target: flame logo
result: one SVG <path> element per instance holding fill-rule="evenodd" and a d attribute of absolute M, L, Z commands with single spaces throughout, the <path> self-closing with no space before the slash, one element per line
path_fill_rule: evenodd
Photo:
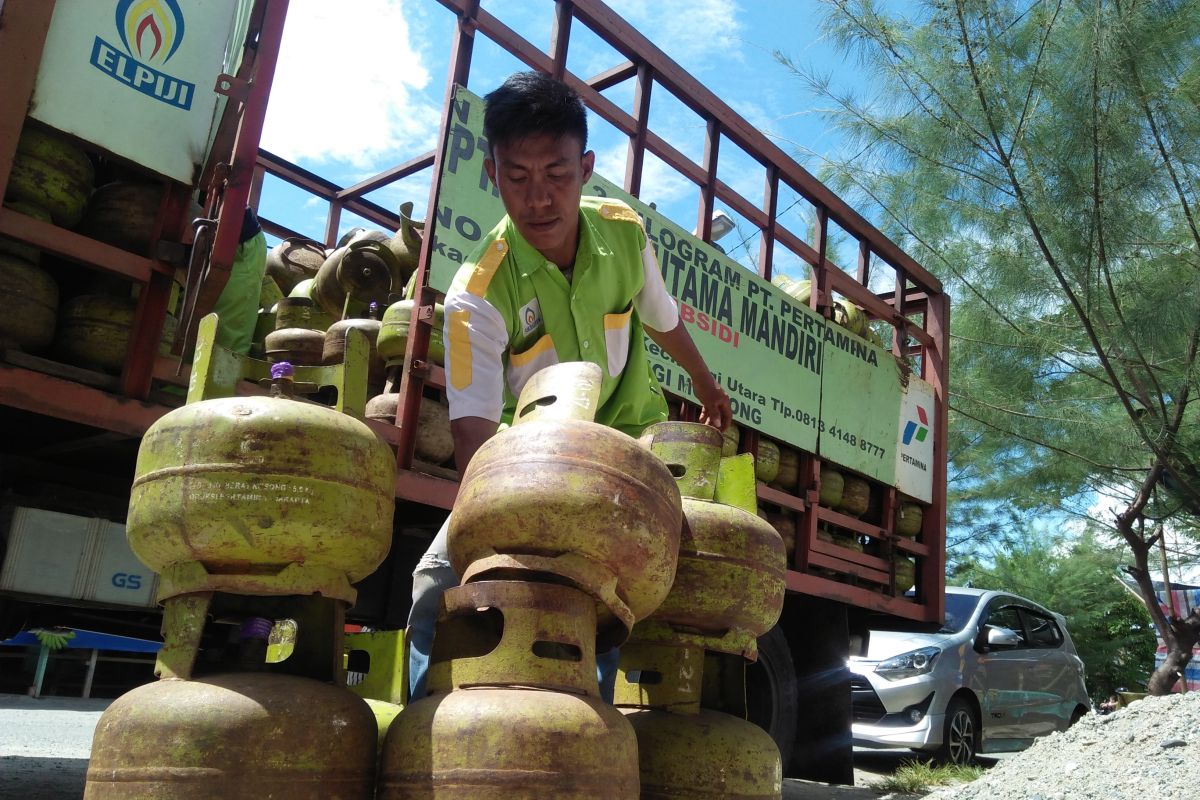
<path fill-rule="evenodd" d="M 182 41 L 184 33 L 184 18 L 177 0 L 118 0 L 115 17 L 117 31 L 127 52 L 142 61 L 163 64 L 173 56 Z"/>

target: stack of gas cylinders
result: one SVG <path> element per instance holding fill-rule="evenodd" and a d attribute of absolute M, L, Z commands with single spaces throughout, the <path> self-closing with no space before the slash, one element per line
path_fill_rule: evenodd
<path fill-rule="evenodd" d="M 621 712 L 600 698 L 595 654 L 623 641 L 638 620 L 645 618 L 665 599 L 675 575 L 681 520 L 680 494 L 666 465 L 634 439 L 592 421 L 600 399 L 601 371 L 592 364 L 562 364 L 537 373 L 523 389 L 512 427 L 494 436 L 477 451 L 464 477 L 449 530 L 449 557 L 463 584 L 446 592 L 430 658 L 429 696 L 406 707 L 388 731 L 380 773 L 379 798 L 639 798 L 638 745 L 633 728 Z"/>
<path fill-rule="evenodd" d="M 365 400 L 368 344 L 359 332 L 351 333 L 343 365 L 303 368 L 239 358 L 214 344 L 217 320 L 214 315 L 202 321 L 188 403 L 161 418 L 145 435 L 139 453 L 127 524 L 131 548 L 160 577 L 164 643 L 155 668 L 160 680 L 127 693 L 107 708 L 96 729 L 85 793 L 87 800 L 106 798 L 337 798 L 365 800 L 374 796 L 377 721 L 366 703 L 344 687 L 343 647 L 344 611 L 357 598 L 351 584 L 373 572 L 391 545 L 395 472 L 394 455 L 361 420 Z M 268 657 L 269 637 L 282 619 L 294 634 L 289 657 Z M 331 385 L 340 399 L 336 408 L 300 401 L 293 395 Z M 272 388 L 269 396 L 236 397 L 233 388 L 244 377 L 260 378 Z"/>
<path fill-rule="evenodd" d="M 344 687 L 344 611 L 356 598 L 351 584 L 376 569 L 391 541 L 395 460 L 364 422 L 369 344 L 362 330 L 347 330 L 342 365 L 296 367 L 236 357 L 215 345 L 216 318 L 201 322 L 188 404 L 163 417 L 147 434 L 140 449 L 127 527 L 134 552 L 160 575 L 164 645 L 155 668 L 160 680 L 126 694 L 111 705 L 97 727 L 84 798 L 106 798 L 447 798 L 780 798 L 780 755 L 769 735 L 744 719 L 744 663 L 783 608 L 785 554 L 778 533 L 754 514 L 753 464 L 749 456 L 721 459 L 721 433 L 696 423 L 665 423 L 651 428 L 640 441 L 595 422 L 602 376 L 595 364 L 561 364 L 534 375 L 522 392 L 513 424 L 480 447 L 465 474 L 448 533 L 449 558 L 462 583 L 444 594 L 430 662 L 429 695 L 405 707 L 383 735 L 369 705 Z M 613 705 L 601 698 L 596 654 L 621 648 Z M 290 657 L 268 652 L 281 619 L 295 632 Z M 243 377 L 261 377 L 271 396 L 234 397 L 235 384 Z M 325 386 L 336 389 L 335 408 L 296 400 Z M 746 467 L 742 503 L 726 503 L 739 465 Z"/>
<path fill-rule="evenodd" d="M 643 798 L 735 797 L 753 800 L 781 797 L 782 769 L 780 752 L 769 734 L 745 719 L 745 661 L 757 658 L 756 640 L 777 622 L 784 604 L 786 561 L 784 543 L 771 524 L 755 515 L 753 463 L 749 455 L 721 458 L 722 436 L 716 429 L 692 423 L 670 422 L 650 427 L 642 441 L 668 465 L 679 484 L 684 516 L 677 571 L 670 593 L 652 615 L 637 624 L 622 649 L 614 699 L 637 732 Z"/>

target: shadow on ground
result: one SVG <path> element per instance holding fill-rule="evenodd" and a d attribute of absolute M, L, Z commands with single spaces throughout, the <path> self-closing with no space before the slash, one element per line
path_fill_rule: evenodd
<path fill-rule="evenodd" d="M 0 800 L 63 800 L 83 797 L 88 759 L 22 756 L 0 756 Z"/>

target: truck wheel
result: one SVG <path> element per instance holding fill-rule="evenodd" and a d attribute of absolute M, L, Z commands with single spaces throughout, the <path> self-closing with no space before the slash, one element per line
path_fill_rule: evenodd
<path fill-rule="evenodd" d="M 788 641 L 777 625 L 757 640 L 758 661 L 746 667 L 746 698 L 748 719 L 766 731 L 778 745 L 786 770 L 794 745 L 797 727 L 798 684 Z"/>
<path fill-rule="evenodd" d="M 953 697 L 948 705 L 945 717 L 942 746 L 936 752 L 935 758 L 942 763 L 965 766 L 973 763 L 979 748 L 981 737 L 980 725 L 977 713 L 972 705 L 961 697 Z"/>

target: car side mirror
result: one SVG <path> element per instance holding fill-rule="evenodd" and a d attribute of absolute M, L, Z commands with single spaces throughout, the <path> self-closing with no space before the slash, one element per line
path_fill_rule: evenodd
<path fill-rule="evenodd" d="M 999 649 L 1019 647 L 1022 643 L 1022 637 L 1012 630 L 1007 628 L 996 626 L 987 626 L 987 644 L 990 650 L 991 648 Z"/>

